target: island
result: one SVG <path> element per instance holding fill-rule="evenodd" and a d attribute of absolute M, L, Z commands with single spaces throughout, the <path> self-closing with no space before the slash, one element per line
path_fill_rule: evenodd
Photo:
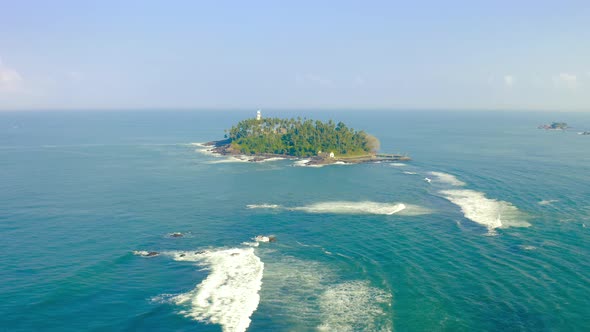
<path fill-rule="evenodd" d="M 569 128 L 571 128 L 564 122 L 554 122 L 550 124 L 540 125 L 539 124 L 538 129 L 553 130 L 565 130 Z"/>
<path fill-rule="evenodd" d="M 390 161 L 406 161 L 411 159 L 407 156 L 398 154 L 379 154 L 380 143 L 377 138 L 363 131 L 357 131 L 341 122 L 336 123 L 331 120 L 326 122 L 297 118 L 284 119 L 278 118 L 263 118 L 259 110 L 256 117 L 242 120 L 228 130 L 226 130 L 225 139 L 206 143 L 204 145 L 213 147 L 212 152 L 224 155 L 241 155 L 252 156 L 251 161 L 261 161 L 272 158 L 295 158 L 303 160 L 305 165 L 323 165 L 339 163 L 360 163 Z"/>

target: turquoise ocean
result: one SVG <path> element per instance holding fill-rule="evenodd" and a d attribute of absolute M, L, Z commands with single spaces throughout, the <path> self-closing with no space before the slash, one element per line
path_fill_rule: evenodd
<path fill-rule="evenodd" d="M 382 152 L 409 154 L 412 162 L 301 167 L 293 160 L 276 160 L 258 163 L 211 155 L 200 143 L 221 138 L 234 122 L 254 115 L 253 111 L 0 112 L 0 331 L 586 331 L 590 330 L 590 136 L 577 135 L 576 131 L 590 130 L 590 113 L 403 111 L 263 111 L 263 116 L 298 117 L 340 121 L 379 137 Z M 536 125 L 564 120 L 576 129 L 563 132 L 539 130 Z M 277 242 L 268 243 L 258 236 L 276 235 Z M 158 251 L 158 257 L 143 257 L 142 251 Z M 180 231 L 184 237 L 169 236 Z"/>

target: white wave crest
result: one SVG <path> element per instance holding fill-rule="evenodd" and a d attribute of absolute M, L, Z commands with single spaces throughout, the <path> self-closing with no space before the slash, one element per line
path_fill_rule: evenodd
<path fill-rule="evenodd" d="M 438 180 L 438 181 L 455 186 L 465 186 L 466 184 L 465 182 L 461 181 L 458 179 L 453 175 L 441 172 L 428 172 L 433 176 L 435 176 Z"/>
<path fill-rule="evenodd" d="M 192 291 L 175 296 L 172 301 L 180 305 L 189 305 L 190 309 L 180 312 L 187 317 L 203 322 L 221 325 L 223 331 L 242 332 L 246 330 L 251 322 L 250 317 L 257 308 L 260 300 L 259 292 L 261 288 L 264 266 L 263 262 L 255 255 L 253 247 L 244 249 L 231 249 L 212 251 L 204 251 L 192 253 L 186 252 L 179 252 L 173 253 L 174 259 L 180 261 L 195 261 L 201 266 L 205 266 L 210 270 L 210 274 Z"/>
<path fill-rule="evenodd" d="M 320 297 L 320 308 L 322 319 L 322 323 L 317 330 L 325 331 L 392 331 L 392 324 L 390 318 L 387 312 L 387 307 L 391 306 L 391 295 L 379 289 L 369 286 L 368 282 L 358 281 L 354 281 L 335 285 L 328 288 Z"/>
<path fill-rule="evenodd" d="M 408 171 L 403 171 L 403 174 L 411 175 L 415 175 L 419 173 Z"/>
<path fill-rule="evenodd" d="M 276 204 L 250 204 L 246 206 L 249 209 L 277 209 L 281 208 L 281 206 Z"/>
<path fill-rule="evenodd" d="M 388 215 L 398 214 L 408 216 L 415 216 L 433 213 L 430 209 L 416 205 L 403 203 L 384 203 L 368 201 L 355 202 L 347 201 L 334 201 L 332 202 L 321 202 L 298 207 L 285 207 L 281 205 L 273 204 L 250 204 L 246 206 L 249 209 L 262 209 L 275 210 L 282 209 L 292 211 L 301 211 L 310 213 L 355 214 L 365 214 Z"/>
<path fill-rule="evenodd" d="M 536 250 L 537 248 L 537 247 L 530 245 L 520 245 L 519 247 L 524 250 L 530 251 L 532 250 Z"/>
<path fill-rule="evenodd" d="M 258 161 L 256 162 L 268 162 L 279 161 L 287 159 L 288 158 L 280 157 L 272 157 L 268 158 L 262 159 Z"/>
<path fill-rule="evenodd" d="M 293 166 L 303 167 L 308 166 L 307 163 L 311 161 L 308 159 L 302 159 L 300 160 L 296 160 L 293 164 Z"/>
<path fill-rule="evenodd" d="M 433 212 L 431 209 L 417 205 L 411 204 L 404 204 L 406 208 L 398 213 L 399 215 L 410 216 L 414 216 L 430 214 Z"/>
<path fill-rule="evenodd" d="M 406 205 L 402 203 L 382 203 L 367 201 L 358 202 L 342 201 L 335 201 L 333 202 L 322 202 L 300 207 L 291 208 L 291 210 L 296 210 L 311 213 L 325 213 L 348 214 L 367 214 L 388 215 L 392 215 L 405 209 Z"/>
<path fill-rule="evenodd" d="M 477 223 L 487 227 L 491 231 L 497 228 L 504 227 L 527 227 L 531 225 L 526 220 L 526 215 L 520 211 L 513 205 L 509 202 L 492 199 L 487 198 L 484 193 L 471 190 L 446 190 L 440 192 L 447 200 L 460 207 L 465 217 Z"/>
<path fill-rule="evenodd" d="M 551 205 L 553 203 L 558 202 L 558 200 L 551 199 L 549 200 L 542 200 L 537 203 L 540 205 Z"/>
<path fill-rule="evenodd" d="M 227 157 L 221 158 L 217 160 L 213 160 L 206 162 L 209 164 L 233 163 L 238 163 L 251 162 L 249 161 L 251 160 L 244 156 L 229 156 Z M 223 157 L 220 155 L 214 154 L 218 157 Z"/>
<path fill-rule="evenodd" d="M 404 167 L 408 165 L 403 163 L 399 163 L 393 162 L 395 163 L 390 163 L 391 166 L 396 167 Z"/>

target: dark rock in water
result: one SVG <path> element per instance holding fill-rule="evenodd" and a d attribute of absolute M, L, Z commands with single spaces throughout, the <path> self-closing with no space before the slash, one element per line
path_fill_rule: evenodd
<path fill-rule="evenodd" d="M 149 252 L 144 256 L 149 257 L 158 256 L 159 254 L 159 252 L 151 251 Z"/>
<path fill-rule="evenodd" d="M 232 253 L 231 256 L 236 256 L 240 254 L 236 252 L 237 253 Z"/>
<path fill-rule="evenodd" d="M 181 237 L 185 236 L 181 233 L 177 232 L 173 233 L 169 236 L 175 238 Z"/>
<path fill-rule="evenodd" d="M 276 242 L 276 236 L 272 235 L 267 236 L 263 235 L 259 235 L 254 238 L 254 240 L 257 242 Z"/>
<path fill-rule="evenodd" d="M 206 252 L 204 251 L 197 251 L 196 250 L 195 255 L 203 254 Z"/>
<path fill-rule="evenodd" d="M 178 256 L 182 257 L 185 257 L 186 255 L 183 253 Z"/>

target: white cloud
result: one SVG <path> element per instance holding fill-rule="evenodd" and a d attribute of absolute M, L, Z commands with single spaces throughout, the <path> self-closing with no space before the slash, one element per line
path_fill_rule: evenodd
<path fill-rule="evenodd" d="M 17 90 L 20 86 L 23 81 L 23 79 L 19 72 L 14 69 L 7 66 L 3 64 L 3 63 L 0 57 L 0 92 L 11 92 Z"/>
<path fill-rule="evenodd" d="M 504 83 L 507 87 L 511 88 L 515 83 L 515 78 L 511 75 L 505 75 L 503 79 L 504 79 Z"/>
<path fill-rule="evenodd" d="M 576 89 L 578 85 L 578 80 L 576 75 L 567 73 L 560 73 L 560 74 L 553 77 L 553 81 L 555 86 L 559 88 Z"/>

